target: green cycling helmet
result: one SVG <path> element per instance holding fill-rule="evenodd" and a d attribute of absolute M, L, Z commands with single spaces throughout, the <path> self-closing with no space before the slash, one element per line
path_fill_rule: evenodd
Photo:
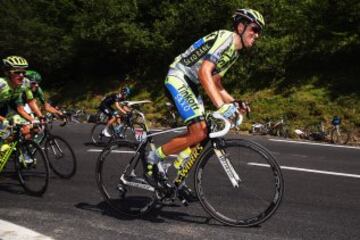
<path fill-rule="evenodd" d="M 25 77 L 29 79 L 32 82 L 40 83 L 42 81 L 42 77 L 41 76 L 37 71 L 31 70 L 27 70 L 25 74 Z"/>
<path fill-rule="evenodd" d="M 28 63 L 26 59 L 22 57 L 18 56 L 9 56 L 4 59 L 3 58 L 3 62 L 4 66 L 8 69 L 21 68 L 26 68 L 28 67 Z"/>
<path fill-rule="evenodd" d="M 233 21 L 234 25 L 236 25 L 243 20 L 246 20 L 250 22 L 251 23 L 256 23 L 262 30 L 265 26 L 265 21 L 263 16 L 262 15 L 262 14 L 255 10 L 251 9 L 237 9 L 234 14 L 233 17 Z"/>

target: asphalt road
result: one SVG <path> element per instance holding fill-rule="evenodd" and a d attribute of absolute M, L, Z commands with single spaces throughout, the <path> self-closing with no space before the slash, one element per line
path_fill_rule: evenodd
<path fill-rule="evenodd" d="M 360 149 L 344 148 L 283 142 L 262 137 L 254 137 L 244 136 L 262 144 L 268 148 L 278 160 L 282 167 L 286 186 L 283 202 L 274 216 L 259 227 L 245 228 L 226 227 L 210 219 L 198 203 L 193 204 L 188 207 L 184 207 L 179 203 L 172 207 L 165 207 L 160 211 L 143 219 L 131 218 L 115 214 L 109 209 L 100 196 L 95 180 L 95 165 L 98 152 L 94 152 L 95 147 L 86 144 L 89 138 L 90 124 L 76 124 L 56 131 L 70 142 L 76 152 L 78 160 L 78 172 L 71 180 L 64 180 L 52 175 L 48 190 L 44 196 L 39 198 L 26 195 L 16 180 L 0 177 L 0 219 L 25 227 L 54 239 L 70 240 L 77 239 L 158 239 L 298 239 L 360 239 Z M 2 229 L 0 224 L 0 240 L 10 239 Z M 159 139 L 160 143 L 167 139 Z"/>

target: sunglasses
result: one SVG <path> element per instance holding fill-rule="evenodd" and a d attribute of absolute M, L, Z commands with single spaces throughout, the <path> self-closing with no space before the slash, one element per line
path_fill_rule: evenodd
<path fill-rule="evenodd" d="M 21 70 L 14 70 L 9 72 L 12 74 L 18 75 L 22 74 L 25 75 L 26 72 Z"/>
<path fill-rule="evenodd" d="M 254 33 L 259 34 L 261 33 L 261 28 L 260 27 L 256 25 L 257 26 L 252 26 L 251 29 Z"/>

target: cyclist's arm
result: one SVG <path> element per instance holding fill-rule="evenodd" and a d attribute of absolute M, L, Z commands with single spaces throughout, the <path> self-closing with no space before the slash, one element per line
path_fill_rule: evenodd
<path fill-rule="evenodd" d="M 118 103 L 120 102 L 115 102 L 115 106 L 121 113 L 126 114 L 127 113 L 125 109 Z"/>
<path fill-rule="evenodd" d="M 42 113 L 41 113 L 40 109 L 37 104 L 35 99 L 30 99 L 32 100 L 28 100 L 27 102 L 31 109 L 35 114 L 38 117 L 43 117 Z"/>
<path fill-rule="evenodd" d="M 50 103 L 46 102 L 45 101 L 44 107 L 46 111 L 53 114 L 56 114 L 60 116 L 64 115 L 61 113 L 63 112 L 61 112 L 52 106 L 51 105 Z"/>
<path fill-rule="evenodd" d="M 225 103 L 231 103 L 235 101 L 235 99 L 226 91 L 222 85 L 221 80 L 221 76 L 218 74 L 217 74 L 213 76 L 214 81 L 217 88 L 222 98 Z"/>
<path fill-rule="evenodd" d="M 16 109 L 20 116 L 24 118 L 28 121 L 30 122 L 34 121 L 34 118 L 26 112 L 23 105 L 17 105 Z"/>
<path fill-rule="evenodd" d="M 41 117 L 42 117 L 42 114 L 39 107 L 38 106 L 36 102 L 36 100 L 33 94 L 33 93 L 30 88 L 26 87 L 23 91 L 19 96 L 18 102 L 22 102 L 20 100 L 20 98 L 24 99 L 29 106 L 31 110 L 36 116 Z M 21 105 L 23 104 L 17 104 L 17 106 Z M 26 119 L 28 120 L 27 117 Z"/>
<path fill-rule="evenodd" d="M 124 104 L 123 109 L 127 112 L 131 112 L 132 111 L 131 108 L 125 105 Z"/>
<path fill-rule="evenodd" d="M 225 102 L 217 86 L 216 87 L 214 76 L 213 78 L 212 73 L 215 68 L 215 64 L 211 61 L 205 60 L 201 65 L 199 71 L 199 80 L 205 91 L 216 108 L 220 108 Z"/>

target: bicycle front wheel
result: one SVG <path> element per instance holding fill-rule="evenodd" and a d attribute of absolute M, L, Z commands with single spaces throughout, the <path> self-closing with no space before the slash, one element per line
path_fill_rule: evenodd
<path fill-rule="evenodd" d="M 200 160 L 196 168 L 195 177 L 195 189 L 202 205 L 207 212 L 213 217 L 224 224 L 241 227 L 248 227 L 257 225 L 265 221 L 273 215 L 281 202 L 284 190 L 284 184 L 282 174 L 279 166 L 273 156 L 263 147 L 258 144 L 251 141 L 237 139 L 235 140 L 225 140 L 225 145 L 216 154 L 214 148 L 209 148 Z M 221 164 L 220 160 L 227 161 L 225 167 Z"/>
<path fill-rule="evenodd" d="M 45 152 L 47 157 L 49 161 L 50 167 L 54 172 L 56 174 L 60 177 L 65 178 L 71 178 L 76 173 L 77 165 L 76 157 L 73 150 L 68 142 L 62 138 L 58 136 L 49 136 L 45 143 Z"/>
<path fill-rule="evenodd" d="M 48 186 L 49 178 L 49 164 L 41 148 L 38 144 L 31 140 L 26 140 L 18 144 L 15 154 L 15 162 L 19 180 L 26 192 L 30 194 L 39 196 L 43 194 L 46 190 Z"/>
<path fill-rule="evenodd" d="M 135 160 L 130 165 L 130 160 L 133 158 L 137 158 L 136 149 L 137 145 L 123 140 L 111 142 L 98 157 L 96 169 L 96 179 L 101 194 L 110 207 L 117 212 L 131 216 L 138 216 L 146 214 L 155 206 L 156 202 L 155 192 L 150 190 L 152 188 L 142 177 L 144 172 L 141 163 Z"/>

